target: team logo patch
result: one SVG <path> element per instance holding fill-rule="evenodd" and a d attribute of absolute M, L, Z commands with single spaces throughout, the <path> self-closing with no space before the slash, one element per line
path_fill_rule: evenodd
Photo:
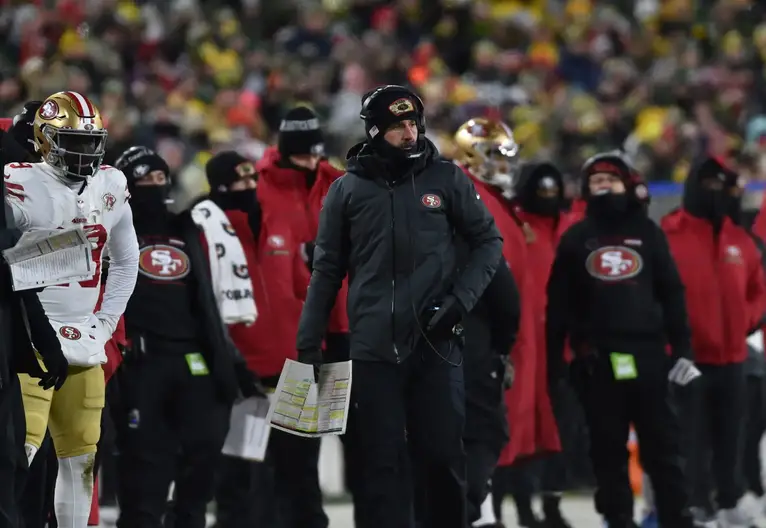
<path fill-rule="evenodd" d="M 396 116 L 400 116 L 409 112 L 414 112 L 415 108 L 411 100 L 404 98 L 402 98 L 395 101 L 388 106 L 389 110 L 392 114 Z"/>
<path fill-rule="evenodd" d="M 110 193 L 103 194 L 102 200 L 104 208 L 108 211 L 112 211 L 116 203 L 116 199 L 114 195 Z"/>
<path fill-rule="evenodd" d="M 269 246 L 273 247 L 274 248 L 280 248 L 284 247 L 285 243 L 285 241 L 283 237 L 279 235 L 273 235 L 269 236 L 267 241 Z"/>
<path fill-rule="evenodd" d="M 432 209 L 436 209 L 441 207 L 442 202 L 440 197 L 434 194 L 424 194 L 421 198 L 421 203 L 426 207 Z"/>
<path fill-rule="evenodd" d="M 595 278 L 605 281 L 615 282 L 632 278 L 638 275 L 643 267 L 643 261 L 641 255 L 633 249 L 622 246 L 605 246 L 591 252 L 586 261 L 586 268 L 589 274 Z"/>
<path fill-rule="evenodd" d="M 477 138 L 486 138 L 489 134 L 487 128 L 483 124 L 477 123 L 472 125 L 469 132 L 473 136 Z"/>
<path fill-rule="evenodd" d="M 51 120 L 55 118 L 59 115 L 59 107 L 55 100 L 47 100 L 42 106 L 39 111 L 39 116 L 43 119 L 47 120 Z"/>
<path fill-rule="evenodd" d="M 59 329 L 59 333 L 63 338 L 74 341 L 81 339 L 82 335 L 80 331 L 76 328 L 71 326 L 63 326 Z"/>
<path fill-rule="evenodd" d="M 155 280 L 171 281 L 181 279 L 187 276 L 190 271 L 190 262 L 186 253 L 179 249 L 168 245 L 160 244 L 146 247 L 140 250 L 139 261 L 139 272 L 143 275 Z"/>

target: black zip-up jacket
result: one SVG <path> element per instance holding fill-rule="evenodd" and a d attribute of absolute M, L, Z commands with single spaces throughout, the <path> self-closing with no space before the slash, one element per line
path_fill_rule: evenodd
<path fill-rule="evenodd" d="M 435 147 L 426 139 L 425 152 L 407 173 L 392 175 L 385 161 L 376 156 L 367 144 L 359 144 L 350 151 L 347 173 L 331 185 L 323 206 L 314 255 L 312 276 L 297 335 L 297 350 L 314 351 L 320 348 L 329 315 L 342 280 L 349 273 L 348 307 L 351 359 L 401 362 L 410 354 L 422 334 L 426 310 L 450 294 L 455 296 L 466 313 L 471 311 L 493 277 L 501 255 L 502 239 L 492 217 L 480 199 L 470 179 L 455 165 L 439 158 Z M 456 232 L 472 248 L 468 263 L 461 273 L 456 273 Z"/>
<path fill-rule="evenodd" d="M 553 377 L 562 373 L 564 344 L 568 336 L 576 356 L 595 352 L 608 353 L 614 352 L 634 354 L 638 361 L 647 351 L 665 358 L 665 345 L 670 344 L 674 356 L 690 357 L 691 345 L 683 285 L 664 234 L 660 228 L 641 211 L 635 210 L 619 222 L 600 222 L 590 215 L 566 231 L 560 241 L 547 286 L 546 332 L 549 374 Z"/>

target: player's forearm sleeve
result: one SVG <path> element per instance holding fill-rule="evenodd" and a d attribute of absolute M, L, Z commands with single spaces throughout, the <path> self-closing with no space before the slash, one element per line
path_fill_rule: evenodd
<path fill-rule="evenodd" d="M 125 211 L 120 219 L 112 229 L 108 243 L 108 250 L 110 258 L 110 265 L 101 310 L 97 313 L 98 317 L 108 323 L 112 332 L 116 327 L 120 316 L 124 313 L 135 286 L 138 272 L 139 251 L 137 238 L 133 224 L 132 213 L 130 207 L 125 207 Z"/>

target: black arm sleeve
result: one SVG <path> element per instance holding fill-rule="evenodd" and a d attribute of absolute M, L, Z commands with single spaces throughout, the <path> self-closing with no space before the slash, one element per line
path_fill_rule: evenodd
<path fill-rule="evenodd" d="M 568 330 L 570 303 L 570 290 L 575 286 L 570 276 L 572 255 L 570 247 L 572 246 L 571 237 L 567 235 L 570 231 L 563 235 L 559 243 L 549 277 L 547 287 L 546 326 L 545 324 L 547 355 L 547 366 L 550 379 L 558 377 L 564 368 L 564 351 Z"/>
<path fill-rule="evenodd" d="M 480 198 L 473 184 L 458 166 L 454 166 L 453 177 L 453 196 L 450 218 L 455 229 L 470 246 L 470 254 L 467 265 L 460 275 L 453 288 L 452 294 L 457 298 L 465 311 L 470 312 L 478 301 L 491 281 L 501 257 L 503 244 L 503 240 L 496 226 L 493 218 Z"/>
<path fill-rule="evenodd" d="M 320 215 L 318 232 L 313 257 L 313 269 L 305 303 L 302 311 L 298 329 L 296 347 L 298 351 L 320 349 L 331 311 L 348 268 L 348 238 L 342 193 L 342 176 L 332 184 L 325 199 Z"/>
<path fill-rule="evenodd" d="M 61 351 L 61 346 L 57 336 L 47 317 L 37 294 L 32 290 L 18 291 L 17 294 L 21 300 L 26 315 L 30 337 L 35 349 L 39 351 L 44 358 L 50 350 L 54 350 Z"/>
<path fill-rule="evenodd" d="M 485 304 L 489 314 L 492 346 L 499 355 L 508 355 L 515 344 L 519 328 L 521 309 L 519 292 L 512 273 L 505 260 L 501 257 L 501 261 L 493 278 L 483 295 L 482 300 Z"/>
<path fill-rule="evenodd" d="M 654 257 L 653 267 L 654 273 L 654 291 L 662 307 L 666 335 L 674 356 L 691 358 L 691 334 L 688 319 L 685 296 L 685 289 L 674 260 L 665 233 L 655 224 L 655 232 L 653 253 Z"/>

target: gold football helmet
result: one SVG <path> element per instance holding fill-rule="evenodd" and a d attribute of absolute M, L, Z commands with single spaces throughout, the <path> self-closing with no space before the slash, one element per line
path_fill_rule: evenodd
<path fill-rule="evenodd" d="M 33 125 L 35 144 L 43 160 L 57 171 L 59 175 L 76 181 L 85 181 L 98 171 L 105 153 L 107 134 L 99 111 L 89 99 L 77 92 L 63 91 L 49 96 L 42 104 L 36 113 Z"/>
<path fill-rule="evenodd" d="M 505 191 L 511 191 L 516 176 L 517 158 L 519 146 L 515 141 L 511 130 L 505 123 L 484 118 L 474 118 L 460 126 L 454 137 L 457 149 L 456 160 L 470 170 L 471 174 L 485 182 L 498 187 Z"/>

